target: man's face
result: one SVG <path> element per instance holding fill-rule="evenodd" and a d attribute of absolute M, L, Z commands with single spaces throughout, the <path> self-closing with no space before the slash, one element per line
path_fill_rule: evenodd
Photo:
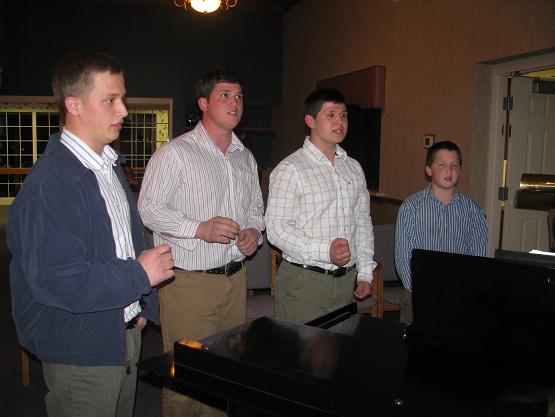
<path fill-rule="evenodd" d="M 111 74 L 107 72 L 93 74 L 94 86 L 84 98 L 76 97 L 76 103 L 78 110 L 78 131 L 74 132 L 94 150 L 98 153 L 101 153 L 104 146 L 112 142 L 118 138 L 122 127 L 124 119 L 128 114 L 124 100 L 126 90 L 125 86 L 123 74 Z"/>
<path fill-rule="evenodd" d="M 325 102 L 315 117 L 308 115 L 305 116 L 305 121 L 311 130 L 311 140 L 316 145 L 320 144 L 326 146 L 334 146 L 342 142 L 347 134 L 348 126 L 347 109 L 345 104 L 341 103 Z"/>
<path fill-rule="evenodd" d="M 461 171 L 459 156 L 457 152 L 444 149 L 437 151 L 437 152 L 431 165 L 425 167 L 427 175 L 431 177 L 434 186 L 444 189 L 451 189 L 457 185 L 460 175 L 460 169 Z"/>
<path fill-rule="evenodd" d="M 203 120 L 214 125 L 216 127 L 223 130 L 230 131 L 236 127 L 240 121 L 243 113 L 243 95 L 242 88 L 240 84 L 222 82 L 216 84 L 208 99 L 204 98 L 199 98 L 199 106 L 203 113 Z"/>

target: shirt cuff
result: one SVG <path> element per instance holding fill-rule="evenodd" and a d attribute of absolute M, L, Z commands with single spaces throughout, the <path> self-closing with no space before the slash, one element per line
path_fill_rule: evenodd
<path fill-rule="evenodd" d="M 181 233 L 179 237 L 189 238 L 191 239 L 195 238 L 198 228 L 200 225 L 201 221 L 193 220 L 188 220 L 183 222 L 181 229 Z"/>
<path fill-rule="evenodd" d="M 367 283 L 372 283 L 373 279 L 373 276 L 369 277 L 366 275 L 362 275 L 358 274 L 357 277 L 357 282 L 362 281 L 369 282 Z"/>
<path fill-rule="evenodd" d="M 369 264 L 365 264 L 363 268 L 360 268 L 363 270 L 359 270 L 357 278 L 357 281 L 365 281 L 371 283 L 373 280 L 373 272 L 377 266 L 377 262 L 373 261 Z M 369 271 L 370 267 L 372 269 Z"/>
<path fill-rule="evenodd" d="M 331 264 L 330 255 L 330 250 L 331 242 L 324 242 L 316 240 L 309 242 L 308 251 L 310 258 L 304 261 L 304 263 L 310 263 L 315 261 L 318 262 L 327 263 Z"/>

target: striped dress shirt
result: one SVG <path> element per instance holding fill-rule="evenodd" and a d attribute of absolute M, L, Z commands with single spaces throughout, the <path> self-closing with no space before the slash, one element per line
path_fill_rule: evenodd
<path fill-rule="evenodd" d="M 372 281 L 372 274 L 376 264 L 373 260 L 374 246 L 373 229 L 370 214 L 370 199 L 363 171 L 359 163 L 348 156 L 344 150 L 338 146 L 334 166 L 326 157 L 307 137 L 304 142 L 303 147 L 287 157 L 271 172 L 266 220 L 268 240 L 282 250 L 284 259 L 290 262 L 320 267 L 328 270 L 338 269 L 337 265 L 331 264 L 329 251 L 332 241 L 337 238 L 345 238 L 349 243 L 351 258 L 347 267 L 357 263 L 358 280 Z"/>
<path fill-rule="evenodd" d="M 114 172 L 113 168 L 118 157 L 117 153 L 108 145 L 104 147 L 101 157 L 79 138 L 64 127 L 61 136 L 61 143 L 67 147 L 85 167 L 93 171 L 97 179 L 101 195 L 105 201 L 107 210 L 111 223 L 117 258 L 121 259 L 136 258 L 132 240 L 130 214 L 129 206 L 124 189 Z M 142 311 L 138 300 L 124 308 L 124 319 L 126 323 Z"/>
<path fill-rule="evenodd" d="M 397 270 L 404 287 L 412 292 L 411 277 L 411 258 L 413 249 L 421 249 L 478 256 L 484 256 L 486 252 L 488 236 L 487 226 L 484 213 L 471 198 L 460 193 L 456 189 L 450 202 L 446 205 L 439 201 L 432 192 L 430 184 L 425 189 L 413 195 L 404 201 L 399 210 L 396 226 L 395 249 L 395 262 Z"/>
<path fill-rule="evenodd" d="M 228 244 L 210 243 L 194 237 L 200 222 L 219 216 L 232 219 L 240 225 L 241 229 L 254 228 L 260 231 L 264 230 L 263 205 L 257 170 L 256 162 L 252 154 L 233 133 L 231 142 L 225 154 L 214 144 L 200 121 L 193 130 L 170 141 L 158 149 L 149 161 L 142 184 L 139 200 L 139 208 L 143 221 L 154 233 L 155 244 L 167 243 L 171 246 L 175 266 L 187 270 L 204 270 L 222 266 L 229 262 L 243 260 L 244 256 L 235 245 L 236 241 L 232 241 Z"/>

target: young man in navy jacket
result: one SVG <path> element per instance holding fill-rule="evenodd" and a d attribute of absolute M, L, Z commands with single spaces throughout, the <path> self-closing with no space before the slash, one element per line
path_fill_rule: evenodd
<path fill-rule="evenodd" d="M 140 332 L 148 319 L 157 322 L 158 303 L 155 286 L 173 275 L 173 262 L 169 245 L 149 249 L 143 226 L 131 191 L 125 181 L 118 154 L 108 145 L 119 136 L 127 110 L 124 102 L 125 88 L 122 68 L 114 58 L 101 54 L 81 54 L 66 58 L 55 70 L 52 83 L 64 123 L 63 129 L 50 137 L 47 148 L 26 179 L 11 208 L 7 233 L 8 245 L 13 255 L 10 267 L 13 315 L 20 344 L 42 361 L 44 377 L 49 391 L 45 398 L 48 416 L 95 416 L 133 416 L 136 382 L 136 367 L 141 345 Z"/>

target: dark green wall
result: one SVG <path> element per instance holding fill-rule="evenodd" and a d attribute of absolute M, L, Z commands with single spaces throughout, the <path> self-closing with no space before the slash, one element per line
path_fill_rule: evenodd
<path fill-rule="evenodd" d="M 247 105 L 273 105 L 279 103 L 281 92 L 282 50 L 282 14 L 278 12 L 246 11 L 239 6 L 228 11 L 206 16 L 174 7 L 172 1 L 152 5 L 102 2 L 3 0 L 0 4 L 0 64 L 3 68 L 0 95 L 51 95 L 50 81 L 51 71 L 64 55 L 82 51 L 102 51 L 116 56 L 124 65 L 128 95 L 134 97 L 172 97 L 174 101 L 174 135 L 181 134 L 185 125 L 185 112 L 195 106 L 194 85 L 203 72 L 216 66 L 227 65 L 239 72 L 244 83 Z"/>

